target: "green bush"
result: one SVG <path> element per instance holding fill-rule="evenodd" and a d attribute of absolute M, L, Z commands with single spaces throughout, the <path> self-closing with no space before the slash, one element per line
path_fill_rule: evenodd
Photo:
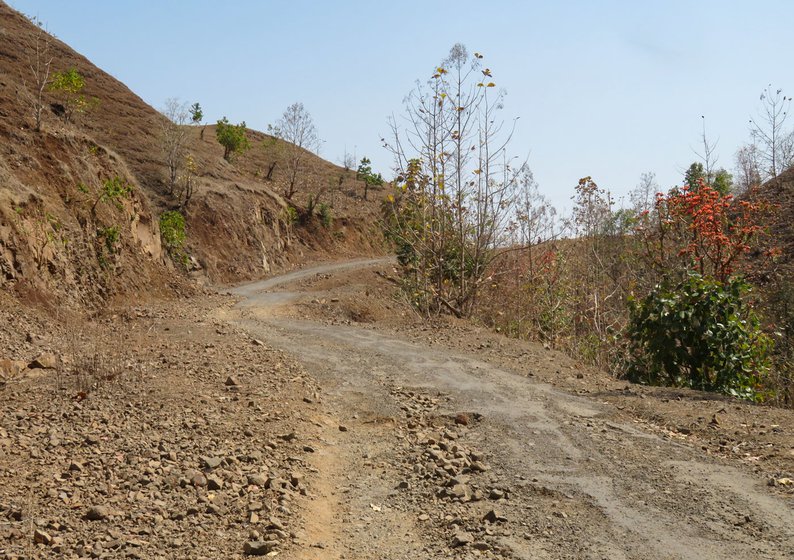
<path fill-rule="evenodd" d="M 318 215 L 322 224 L 326 228 L 330 228 L 333 222 L 333 218 L 331 209 L 328 205 L 324 203 L 320 203 L 318 206 Z"/>
<path fill-rule="evenodd" d="M 627 332 L 630 352 L 627 377 L 633 381 L 654 385 L 682 386 L 700 390 L 712 391 L 760 401 L 766 396 L 762 390 L 761 381 L 769 367 L 770 339 L 762 333 L 760 323 L 756 315 L 743 298 L 749 286 L 741 280 L 732 279 L 724 284 L 691 272 L 687 278 L 674 286 L 662 284 L 656 286 L 649 295 L 639 302 L 631 301 L 630 320 Z"/>
<path fill-rule="evenodd" d="M 118 225 L 114 225 L 98 229 L 98 236 L 104 239 L 106 250 L 112 254 L 116 252 L 117 245 L 120 240 L 120 231 Z"/>
<path fill-rule="evenodd" d="M 230 161 L 235 156 L 244 152 L 250 148 L 250 143 L 246 135 L 246 124 L 244 121 L 237 125 L 231 124 L 225 116 L 216 122 L 216 136 L 218 141 L 224 148 L 224 159 Z"/>
<path fill-rule="evenodd" d="M 292 206 L 287 206 L 284 211 L 285 213 L 285 220 L 287 224 L 291 226 L 295 224 L 300 220 L 300 216 L 296 208 Z"/>
<path fill-rule="evenodd" d="M 185 217 L 178 211 L 167 211 L 160 215 L 160 229 L 162 242 L 169 251 L 176 251 L 180 250 L 186 239 Z"/>

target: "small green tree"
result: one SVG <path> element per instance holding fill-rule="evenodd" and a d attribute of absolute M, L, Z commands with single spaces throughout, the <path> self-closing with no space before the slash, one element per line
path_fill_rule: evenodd
<path fill-rule="evenodd" d="M 250 143 L 246 135 L 246 123 L 244 121 L 237 125 L 231 124 L 225 116 L 216 123 L 216 134 L 218 142 L 224 147 L 224 159 L 230 161 L 235 156 L 243 153 L 250 148 Z"/>
<path fill-rule="evenodd" d="M 202 125 L 203 117 L 203 110 L 199 103 L 195 102 L 194 104 L 190 106 L 189 111 L 191 119 L 191 123 L 195 126 Z M 200 139 L 203 139 L 204 133 L 206 127 L 202 126 L 200 133 Z"/>
<path fill-rule="evenodd" d="M 50 91 L 61 96 L 63 103 L 63 117 L 65 122 L 70 122 L 75 113 L 82 113 L 89 109 L 99 101 L 95 98 L 89 98 L 84 95 L 85 78 L 73 67 L 64 71 L 56 72 L 53 76 L 49 88 Z"/>
<path fill-rule="evenodd" d="M 703 164 L 699 162 L 693 162 L 684 174 L 684 184 L 688 185 L 692 188 L 696 188 L 702 182 L 707 182 L 707 179 Z"/>
<path fill-rule="evenodd" d="M 359 164 L 356 176 L 358 179 L 363 181 L 365 186 L 364 195 L 365 201 L 368 197 L 368 191 L 370 187 L 378 186 L 382 186 L 384 182 L 380 173 L 375 174 L 372 170 L 371 162 L 368 158 L 364 157 Z"/>

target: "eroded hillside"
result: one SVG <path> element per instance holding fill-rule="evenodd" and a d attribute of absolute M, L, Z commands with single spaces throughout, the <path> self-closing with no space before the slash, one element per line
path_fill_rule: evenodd
<path fill-rule="evenodd" d="M 0 236 L 0 287 L 32 299 L 95 305 L 115 298 L 186 288 L 184 267 L 196 276 L 218 284 L 258 277 L 302 259 L 378 252 L 379 237 L 371 232 L 376 205 L 361 203 L 355 175 L 309 153 L 297 196 L 290 202 L 282 197 L 286 172 L 284 143 L 249 130 L 250 151 L 230 163 L 224 159 L 213 126 L 186 127 L 187 149 L 195 163 L 195 195 L 186 207 L 168 194 L 162 136 L 166 119 L 126 86 L 4 4 L 0 3 Z M 49 63 L 49 76 L 74 68 L 84 80 L 85 111 L 74 111 L 70 122 L 65 121 L 63 95 L 38 86 L 35 70 Z M 183 255 L 173 260 L 162 247 L 158 218 L 163 212 L 177 209 L 185 215 L 187 236 Z M 333 223 L 324 227 L 317 219 L 300 219 L 309 194 L 332 205 Z M 37 90 L 41 89 L 41 131 L 35 131 Z M 290 204 L 300 211 L 287 211 Z"/>

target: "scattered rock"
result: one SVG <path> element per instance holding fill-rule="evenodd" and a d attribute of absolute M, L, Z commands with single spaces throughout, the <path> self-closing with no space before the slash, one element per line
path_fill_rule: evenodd
<path fill-rule="evenodd" d="M 469 533 L 465 531 L 459 530 L 454 535 L 451 542 L 452 548 L 464 546 L 468 544 L 471 544 L 474 540 L 473 536 Z"/>
<path fill-rule="evenodd" d="M 30 369 L 56 369 L 58 365 L 58 360 L 56 356 L 52 353 L 42 353 L 30 362 L 27 367 Z"/>
<path fill-rule="evenodd" d="M 211 470 L 217 469 L 223 463 L 224 459 L 222 458 L 207 456 L 201 456 L 201 462 L 204 467 Z"/>
<path fill-rule="evenodd" d="M 496 510 L 492 509 L 483 516 L 483 520 L 490 523 L 505 522 L 507 521 L 507 518 L 505 517 Z"/>
<path fill-rule="evenodd" d="M 268 541 L 250 541 L 245 543 L 244 548 L 244 554 L 251 556 L 265 556 L 276 548 L 278 547 L 279 542 L 274 540 L 270 540 Z"/>
<path fill-rule="evenodd" d="M 85 519 L 93 521 L 99 521 L 106 520 L 110 515 L 109 509 L 105 506 L 100 505 L 96 505 L 89 508 L 85 515 Z"/>
<path fill-rule="evenodd" d="M 53 540 L 51 536 L 47 533 L 38 529 L 34 530 L 34 543 L 39 544 L 50 545 Z"/>

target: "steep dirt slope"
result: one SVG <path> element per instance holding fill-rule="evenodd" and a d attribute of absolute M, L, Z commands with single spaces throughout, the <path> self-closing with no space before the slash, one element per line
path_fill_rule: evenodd
<path fill-rule="evenodd" d="M 45 36 L 26 18 L 0 1 L 0 287 L 23 293 L 55 294 L 58 299 L 79 301 L 81 305 L 159 288 L 166 290 L 174 288 L 174 266 L 161 247 L 158 218 L 163 211 L 177 208 L 180 204 L 167 194 L 162 139 L 165 118 L 121 83 L 55 38 Z M 345 171 L 311 154 L 293 205 L 301 207 L 309 194 L 334 189 L 323 201 L 333 203 L 334 225 L 323 229 L 316 220 L 293 222 L 286 211 L 288 204 L 282 197 L 285 169 L 284 144 L 249 130 L 252 149 L 232 163 L 225 161 L 212 126 L 188 128 L 189 148 L 197 167 L 197 191 L 187 208 L 182 208 L 187 220 L 187 252 L 194 257 L 193 267 L 213 282 L 228 282 L 257 277 L 301 259 L 378 252 L 377 238 L 371 231 L 377 204 L 361 204 L 354 173 Z M 85 78 L 84 96 L 97 102 L 66 124 L 59 113 L 62 96 L 45 90 L 41 132 L 34 131 L 35 80 L 30 66 L 35 63 L 37 38 L 40 46 L 49 41 L 50 74 L 74 68 Z M 106 183 L 116 177 L 131 188 L 131 194 L 112 201 L 101 196 Z M 275 162 L 275 168 L 268 181 L 264 177 Z"/>

